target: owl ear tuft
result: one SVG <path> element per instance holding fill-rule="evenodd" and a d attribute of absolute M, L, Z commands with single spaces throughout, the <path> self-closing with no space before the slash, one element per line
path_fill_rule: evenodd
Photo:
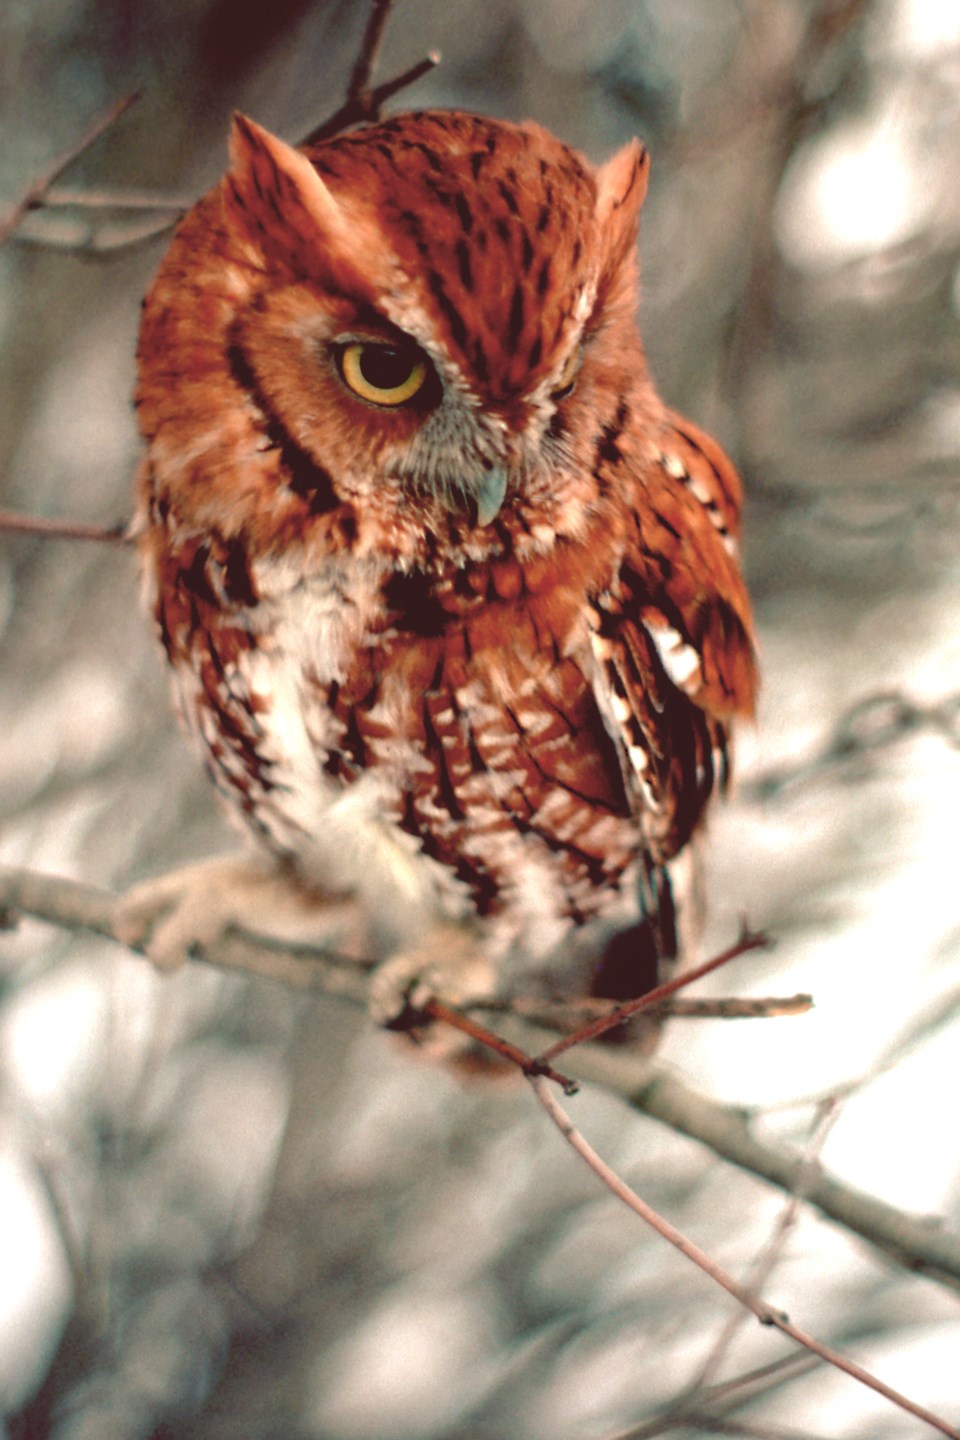
<path fill-rule="evenodd" d="M 601 288 L 608 288 L 632 258 L 637 236 L 640 211 L 646 194 L 649 176 L 649 152 L 635 137 L 596 171 L 597 193 L 596 220 L 604 252 L 601 279 Z"/>
<path fill-rule="evenodd" d="M 347 223 L 340 206 L 306 156 L 237 111 L 234 115 L 230 140 L 231 165 L 224 182 L 225 213 L 246 239 L 275 257 L 281 251 L 299 269 L 309 253 L 315 256 L 319 248 L 338 250 L 348 245 Z"/>

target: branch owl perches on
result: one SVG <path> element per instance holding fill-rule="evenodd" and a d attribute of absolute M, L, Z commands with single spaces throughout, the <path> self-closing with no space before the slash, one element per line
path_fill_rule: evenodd
<path fill-rule="evenodd" d="M 719 446 L 656 397 L 637 330 L 635 240 L 647 174 L 647 153 L 634 141 L 597 170 L 541 128 L 440 111 L 405 114 L 297 151 L 242 116 L 235 121 L 227 177 L 184 218 L 147 298 L 141 335 L 137 414 L 148 447 L 139 485 L 138 539 L 152 603 L 188 721 L 202 743 L 213 782 L 264 852 L 307 894 L 359 897 L 374 951 L 444 974 L 454 995 L 482 986 L 506 994 L 559 983 L 592 993 L 641 993 L 677 951 L 686 893 L 670 879 L 728 771 L 730 723 L 754 708 L 755 663 L 748 601 L 736 558 L 741 485 Z"/>

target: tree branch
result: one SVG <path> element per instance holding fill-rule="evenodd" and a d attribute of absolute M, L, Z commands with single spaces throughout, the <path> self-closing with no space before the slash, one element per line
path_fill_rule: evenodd
<path fill-rule="evenodd" d="M 13 235 L 20 243 L 98 258 L 108 257 L 149 243 L 168 233 L 193 201 L 186 199 L 143 192 L 87 192 L 55 188 L 58 180 L 140 96 L 133 92 L 113 104 L 31 184 L 0 221 L 0 246 Z M 433 50 L 405 71 L 375 86 L 371 83 L 377 67 L 385 29 L 394 0 L 371 0 L 370 10 L 343 104 L 327 119 L 311 130 L 300 143 L 309 146 L 354 126 L 378 120 L 386 103 L 441 63 L 439 52 Z M 79 234 L 33 233 L 20 227 L 32 211 L 73 209 L 87 212 L 120 211 L 159 212 L 163 218 L 124 228 L 118 236 L 104 233 L 84 222 Z"/>
<path fill-rule="evenodd" d="M 910 1215 L 821 1171 L 803 1178 L 804 1155 L 778 1141 L 757 1138 L 746 1111 L 722 1104 L 687 1087 L 681 1079 L 624 1047 L 580 1046 L 570 1057 L 579 1079 L 603 1085 L 638 1110 L 701 1143 L 722 1158 L 791 1195 L 802 1182 L 806 1202 L 825 1216 L 878 1248 L 903 1267 L 960 1292 L 960 1237 L 947 1231 L 938 1219 Z M 361 1007 L 366 1007 L 369 972 L 357 960 L 232 932 L 197 956 L 203 963 L 265 978 L 305 992 L 325 995 Z M 21 869 L 0 867 L 0 914 L 13 926 L 22 915 L 43 920 L 69 931 L 88 931 L 120 942 L 113 920 L 117 898 L 108 892 L 65 879 Z M 540 1055 L 553 1039 L 549 1032 L 516 1016 L 504 1016 L 498 1026 L 505 1039 L 529 1055 Z"/>
<path fill-rule="evenodd" d="M 43 206 L 48 191 L 66 170 L 82 156 L 139 98 L 139 92 L 134 92 L 123 97 L 112 105 L 89 126 L 87 130 L 52 163 L 48 170 L 34 180 L 20 198 L 0 221 L 0 246 L 14 232 L 28 212 Z"/>
<path fill-rule="evenodd" d="M 567 1142 L 615 1197 L 748 1310 L 763 1324 L 775 1328 L 806 1350 L 822 1359 L 952 1440 L 960 1440 L 960 1430 L 884 1382 L 856 1362 L 843 1355 L 794 1323 L 787 1316 L 735 1279 L 686 1236 L 650 1206 L 610 1167 L 577 1130 L 543 1077 L 527 1076 L 541 1105 Z"/>
<path fill-rule="evenodd" d="M 32 516 L 0 509 L 0 533 L 12 533 L 52 538 L 91 540 L 103 543 L 123 544 L 130 543 L 129 526 L 125 521 L 109 528 L 86 522 L 60 521 L 46 517 Z"/>
<path fill-rule="evenodd" d="M 333 115 L 310 131 L 300 143 L 305 146 L 315 144 L 353 126 L 378 120 L 385 103 L 401 90 L 410 86 L 440 63 L 440 53 L 432 50 L 421 60 L 401 74 L 372 88 L 371 82 L 376 71 L 384 33 L 393 5 L 393 0 L 371 0 L 370 10 L 357 58 L 354 63 L 344 102 Z"/>

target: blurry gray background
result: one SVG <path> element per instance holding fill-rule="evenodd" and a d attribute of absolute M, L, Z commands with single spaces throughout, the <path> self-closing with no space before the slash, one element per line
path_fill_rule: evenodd
<path fill-rule="evenodd" d="M 643 332 L 662 393 L 721 437 L 742 468 L 748 492 L 746 559 L 757 607 L 765 676 L 759 724 L 739 738 L 739 792 L 711 827 L 711 945 L 730 942 L 742 913 L 779 936 L 778 949 L 718 977 L 713 993 L 815 993 L 818 1008 L 805 1019 L 674 1022 L 663 1059 L 711 1095 L 767 1110 L 760 1128 L 803 1143 L 811 1107 L 793 1102 L 864 1076 L 904 1034 L 914 1037 L 897 1065 L 851 1093 L 823 1154 L 834 1172 L 902 1207 L 959 1218 L 960 1171 L 956 1124 L 960 769 L 960 186 L 960 6 L 948 0 L 400 0 L 383 51 L 384 75 L 439 47 L 445 63 L 402 100 L 539 120 L 597 161 L 638 132 L 653 150 L 653 179 L 642 225 Z M 0 1389 L 10 1437 L 167 1437 L 578 1440 L 636 1427 L 687 1385 L 732 1305 L 581 1172 L 522 1085 L 475 1089 L 417 1062 L 351 1012 L 194 966 L 167 980 L 112 946 L 27 924 L 0 941 Z M 138 602 L 134 561 L 125 549 L 0 536 L 0 860 L 116 887 L 235 844 L 172 716 L 163 666 Z M 234 106 L 294 140 L 336 108 L 366 15 L 362 0 L 166 0 L 7 0 L 0 10 L 0 195 L 10 204 L 114 97 L 142 86 L 144 98 L 61 182 L 90 189 L 154 188 L 193 198 L 220 175 Z M 0 505 L 106 523 L 126 517 L 137 446 L 130 401 L 139 300 L 163 248 L 155 243 L 104 260 L 27 244 L 28 236 L 76 239 L 77 211 L 36 215 L 0 253 Z M 927 1404 L 957 1415 L 957 1300 L 808 1215 L 767 1292 L 795 1317 Z M 774 1192 L 595 1091 L 571 1102 L 576 1121 L 629 1180 L 729 1268 L 744 1271 L 781 1204 Z M 823 1367 L 742 1407 L 723 1434 L 898 1437 L 920 1427 Z M 784 1341 L 747 1326 L 727 1374 L 783 1353 Z M 102 237 L 128 222 L 114 214 L 96 220 Z"/>

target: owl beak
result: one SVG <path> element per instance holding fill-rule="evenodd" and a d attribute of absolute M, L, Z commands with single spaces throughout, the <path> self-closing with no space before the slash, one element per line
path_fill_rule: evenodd
<path fill-rule="evenodd" d="M 506 490 L 507 478 L 506 470 L 502 467 L 494 467 L 486 472 L 476 489 L 475 494 L 477 513 L 477 523 L 481 528 L 489 525 L 496 517 L 503 503 Z"/>

